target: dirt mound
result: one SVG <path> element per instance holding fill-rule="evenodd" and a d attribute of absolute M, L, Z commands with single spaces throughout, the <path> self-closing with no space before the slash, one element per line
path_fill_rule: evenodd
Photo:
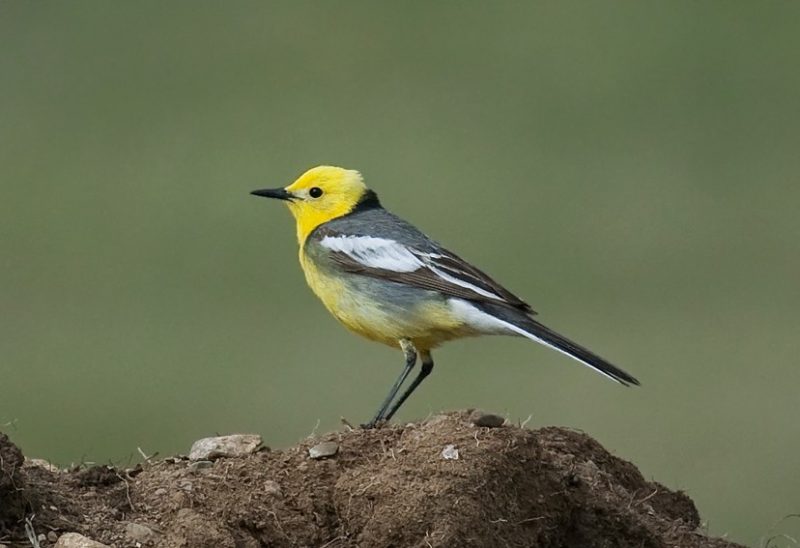
<path fill-rule="evenodd" d="M 20 472 L 24 459 L 22 452 L 14 445 L 10 441 L 5 434 L 0 433 L 0 532 L 1 534 L 5 525 L 24 513 L 26 505 L 21 493 L 25 486 L 24 480 Z"/>
<path fill-rule="evenodd" d="M 0 542 L 30 546 L 24 531 L 24 518 L 30 518 L 43 547 L 51 546 L 60 533 L 77 532 L 114 547 L 143 546 L 202 548 L 316 547 L 614 547 L 730 547 L 738 545 L 704 536 L 694 503 L 684 494 L 645 480 L 634 465 L 615 457 L 584 433 L 553 427 L 533 431 L 513 426 L 490 428 L 473 426 L 466 411 L 438 416 L 424 422 L 378 429 L 334 432 L 281 451 L 262 450 L 243 457 L 193 462 L 179 456 L 125 470 L 103 467 L 57 472 L 42 466 L 6 466 L 16 453 L 5 437 L 0 437 L 0 455 L 4 456 L 0 489 Z M 308 450 L 323 441 L 338 444 L 338 452 L 327 458 L 311 459 Z"/>

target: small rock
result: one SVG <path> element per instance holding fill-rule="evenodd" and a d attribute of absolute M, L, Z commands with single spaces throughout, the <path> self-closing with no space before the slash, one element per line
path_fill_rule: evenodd
<path fill-rule="evenodd" d="M 315 459 L 320 459 L 334 456 L 338 453 L 339 445 L 334 442 L 322 442 L 308 449 L 310 458 Z"/>
<path fill-rule="evenodd" d="M 475 410 L 470 415 L 470 420 L 475 426 L 493 428 L 502 427 L 505 423 L 505 418 L 495 414 L 486 413 L 479 410 Z"/>
<path fill-rule="evenodd" d="M 168 492 L 169 491 L 165 488 L 159 488 L 154 491 L 154 495 L 157 496 L 163 496 L 167 494 Z"/>
<path fill-rule="evenodd" d="M 62 471 L 55 465 L 51 463 L 46 460 L 37 458 L 26 458 L 24 462 L 23 466 L 27 468 L 40 468 L 48 471 L 54 473 L 58 473 Z"/>
<path fill-rule="evenodd" d="M 124 475 L 129 479 L 133 478 L 137 476 L 144 471 L 144 469 L 141 464 L 137 464 L 134 468 L 126 468 L 124 471 Z"/>
<path fill-rule="evenodd" d="M 190 460 L 205 460 L 222 457 L 241 457 L 256 452 L 262 443 L 261 436 L 253 434 L 237 434 L 225 436 L 213 437 L 201 439 L 195 442 L 192 446 L 189 456 Z"/>
<path fill-rule="evenodd" d="M 47 540 L 52 543 L 53 543 L 57 542 L 58 538 L 58 534 L 53 531 L 51 531 L 47 533 Z"/>
<path fill-rule="evenodd" d="M 44 534 L 39 534 L 37 537 L 38 542 L 41 543 L 45 542 L 47 540 L 47 536 Z"/>
<path fill-rule="evenodd" d="M 459 460 L 459 452 L 457 448 L 453 444 L 449 444 L 441 451 L 441 456 L 446 460 Z"/>
<path fill-rule="evenodd" d="M 77 533 L 67 533 L 60 536 L 53 548 L 110 548 L 108 545 L 100 543 Z"/>
<path fill-rule="evenodd" d="M 272 495 L 281 495 L 282 491 L 280 485 L 276 482 L 272 480 L 267 480 L 264 484 L 264 490 L 267 494 Z"/>
<path fill-rule="evenodd" d="M 126 535 L 135 541 L 140 542 L 145 542 L 155 535 L 154 531 L 148 527 L 144 525 L 132 522 L 129 522 L 125 527 L 125 531 Z"/>

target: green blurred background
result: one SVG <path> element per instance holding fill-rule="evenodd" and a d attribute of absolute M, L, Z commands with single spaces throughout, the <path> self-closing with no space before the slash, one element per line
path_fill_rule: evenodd
<path fill-rule="evenodd" d="M 440 410 L 478 406 L 536 426 L 555 424 L 583 429 L 652 478 L 692 495 L 711 531 L 754 546 L 773 533 L 800 535 L 798 520 L 775 521 L 800 509 L 800 452 L 798 322 L 800 255 L 800 3 L 720 2 L 375 3 L 365 2 L 2 2 L 0 11 L 0 424 L 28 454 L 61 462 L 139 460 L 136 447 L 163 455 L 186 451 L 193 440 L 216 433 L 259 431 L 273 448 L 288 445 L 309 434 L 369 418 L 402 365 L 400 353 L 348 335 L 316 302 L 299 272 L 292 220 L 283 206 L 247 195 L 254 188 L 285 185 L 310 166 L 327 163 L 360 169 L 387 205 L 530 301 L 546 322 L 623 366 L 643 381 L 642 389 L 623 389 L 560 355 L 520 339 L 490 338 L 454 343 L 437 352 L 437 370 L 397 418 L 410 421 Z"/>

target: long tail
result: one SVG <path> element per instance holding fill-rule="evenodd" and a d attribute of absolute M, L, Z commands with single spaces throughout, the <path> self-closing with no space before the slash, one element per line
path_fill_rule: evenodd
<path fill-rule="evenodd" d="M 503 309 L 492 307 L 492 310 L 487 310 L 488 307 L 480 307 L 508 326 L 511 331 L 558 351 L 595 370 L 601 374 L 625 386 L 641 384 L 636 378 L 580 345 L 572 341 L 533 319 L 516 312 L 511 313 L 507 308 Z"/>

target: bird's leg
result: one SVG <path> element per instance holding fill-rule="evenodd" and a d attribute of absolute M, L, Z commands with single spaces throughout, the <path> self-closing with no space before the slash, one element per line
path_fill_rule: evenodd
<path fill-rule="evenodd" d="M 430 352 L 424 351 L 420 353 L 422 361 L 420 371 L 410 385 L 401 396 L 394 404 L 389 412 L 385 415 L 385 420 L 390 420 L 397 411 L 406 400 L 422 382 L 432 371 L 434 364 Z"/>
<path fill-rule="evenodd" d="M 373 428 L 379 422 L 388 418 L 384 416 L 387 409 L 412 370 L 417 360 L 417 351 L 409 339 L 400 339 L 400 345 L 405 357 L 405 365 L 403 370 L 394 383 L 387 396 L 371 421 L 363 426 L 366 428 Z"/>

